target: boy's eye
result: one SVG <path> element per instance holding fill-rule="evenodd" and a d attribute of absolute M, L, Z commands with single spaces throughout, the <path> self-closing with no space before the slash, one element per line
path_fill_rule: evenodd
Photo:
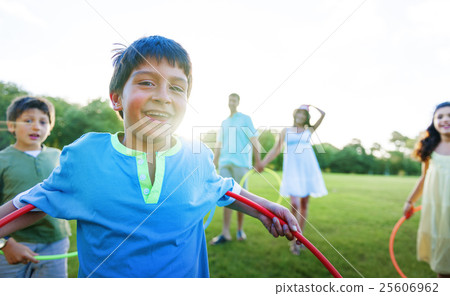
<path fill-rule="evenodd" d="M 172 85 L 171 88 L 173 90 L 176 92 L 183 93 L 185 92 L 183 88 L 175 85 Z"/>
<path fill-rule="evenodd" d="M 142 81 L 138 83 L 139 85 L 148 86 L 155 86 L 153 85 L 155 84 L 150 81 Z"/>

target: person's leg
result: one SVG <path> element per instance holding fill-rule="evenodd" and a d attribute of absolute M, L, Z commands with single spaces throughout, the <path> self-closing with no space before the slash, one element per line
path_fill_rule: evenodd
<path fill-rule="evenodd" d="M 24 278 L 25 276 L 26 271 L 31 265 L 31 263 L 25 264 L 20 263 L 18 264 L 9 264 L 6 259 L 4 255 L 0 255 L 0 278 Z"/>
<path fill-rule="evenodd" d="M 68 276 L 67 257 L 62 259 L 50 260 L 41 260 L 38 264 L 34 264 L 32 272 L 30 277 L 35 278 L 67 278 Z M 69 238 L 65 238 L 63 239 L 52 243 L 46 244 L 40 244 L 40 247 L 35 251 L 40 255 L 48 255 L 65 254 L 68 252 L 70 243 Z"/>
<path fill-rule="evenodd" d="M 290 195 L 291 207 L 291 212 L 299 222 L 300 223 L 300 199 L 299 197 L 291 196 Z M 295 240 L 292 240 L 290 246 L 290 251 L 295 255 L 299 255 L 300 253 L 300 246 L 298 246 L 295 242 Z"/>
<path fill-rule="evenodd" d="M 296 217 L 297 221 L 300 223 L 300 197 L 290 196 L 291 209 L 291 213 Z"/>
<path fill-rule="evenodd" d="M 243 229 L 244 219 L 244 214 L 238 211 L 237 212 L 237 240 L 241 241 L 246 239 L 247 237 Z M 240 183 L 245 174 L 249 171 L 249 169 L 244 167 L 239 167 L 233 166 L 232 171 L 232 175 L 235 181 Z M 244 189 L 248 190 L 248 181 L 247 179 L 243 185 Z"/>
<path fill-rule="evenodd" d="M 304 231 L 305 223 L 308 215 L 309 197 L 310 196 L 307 196 L 300 199 L 300 218 L 299 222 L 300 228 L 302 232 Z"/>
<path fill-rule="evenodd" d="M 224 207 L 224 217 L 223 221 L 222 234 L 227 240 L 231 240 L 232 238 L 230 233 L 231 215 L 233 210 L 232 210 L 228 208 Z"/>

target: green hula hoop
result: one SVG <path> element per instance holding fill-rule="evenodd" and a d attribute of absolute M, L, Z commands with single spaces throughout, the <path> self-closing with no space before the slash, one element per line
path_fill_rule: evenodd
<path fill-rule="evenodd" d="M 34 257 L 35 259 L 40 260 L 53 260 L 66 258 L 73 257 L 77 256 L 79 254 L 76 252 L 72 252 L 70 253 L 63 254 L 49 255 L 39 255 Z M 1 250 L 0 253 L 0 254 L 4 254 Z"/>
<path fill-rule="evenodd" d="M 270 169 L 266 168 L 265 167 L 264 171 L 270 173 L 277 181 L 280 188 L 281 185 L 281 179 L 276 172 Z M 239 184 L 240 184 L 241 187 L 243 187 L 245 182 L 251 174 L 252 175 L 257 171 L 253 170 L 249 170 L 242 178 Z M 280 194 L 277 202 L 279 204 L 282 202 L 283 198 Z"/>

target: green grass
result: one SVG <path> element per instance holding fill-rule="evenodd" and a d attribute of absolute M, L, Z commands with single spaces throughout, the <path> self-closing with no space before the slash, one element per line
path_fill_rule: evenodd
<path fill-rule="evenodd" d="M 417 177 L 374 176 L 339 174 L 323 174 L 329 193 L 326 197 L 310 199 L 309 216 L 304 235 L 310 241 L 322 252 L 344 277 L 355 277 L 380 278 L 399 277 L 390 260 L 388 248 L 390 235 L 393 227 L 401 216 L 404 201 L 416 182 Z M 246 216 L 244 226 L 248 239 L 243 242 L 234 241 L 218 246 L 208 246 L 211 277 L 221 278 L 268 277 L 299 278 L 303 277 L 318 278 L 332 277 L 318 259 L 307 250 L 302 251 L 301 256 L 294 256 L 289 252 L 288 241 L 284 238 L 275 239 L 266 230 L 258 220 Z M 395 242 L 396 258 L 399 265 L 408 277 L 425 278 L 435 278 L 436 276 L 429 268 L 428 264 L 416 261 L 415 248 L 419 215 L 417 214 L 404 223 L 397 234 Z M 254 193 L 274 201 L 278 200 L 278 186 L 269 174 L 264 174 L 264 178 L 255 175 L 250 178 L 249 189 Z M 222 218 L 222 209 L 218 207 L 211 224 L 206 231 L 207 241 L 221 232 Z M 77 258 L 69 260 L 69 276 L 76 277 L 78 265 Z M 234 235 L 236 230 L 236 216 L 233 214 L 231 228 Z M 75 248 L 75 235 L 73 235 L 71 248 Z M 283 201 L 284 206 L 288 206 L 287 202 Z M 272 181 L 273 185 L 266 181 Z"/>

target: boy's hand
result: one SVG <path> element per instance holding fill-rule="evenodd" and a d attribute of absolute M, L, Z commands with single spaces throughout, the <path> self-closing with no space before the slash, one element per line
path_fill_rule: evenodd
<path fill-rule="evenodd" d="M 18 263 L 28 264 L 29 262 L 38 263 L 40 262 L 33 257 L 38 255 L 26 246 L 15 241 L 13 238 L 9 238 L 7 244 L 2 250 L 4 254 L 5 258 L 9 264 L 20 264 Z"/>
<path fill-rule="evenodd" d="M 273 214 L 287 223 L 287 225 L 281 226 L 280 221 L 277 219 L 272 220 L 261 213 L 256 209 L 250 206 L 245 204 L 241 201 L 237 200 L 227 206 L 228 208 L 239 211 L 256 218 L 260 220 L 266 228 L 274 237 L 285 236 L 288 240 L 292 240 L 296 237 L 292 233 L 301 229 L 296 218 L 292 215 L 288 209 L 276 203 L 271 202 L 263 198 L 253 194 L 242 188 L 240 194 L 241 196 L 265 208 Z M 300 245 L 301 243 L 298 239 L 296 244 Z"/>
<path fill-rule="evenodd" d="M 279 219 L 275 218 L 272 220 L 265 216 L 261 214 L 259 218 L 260 220 L 274 237 L 282 236 L 286 236 L 287 240 L 291 240 L 296 239 L 292 232 L 300 231 L 300 227 L 296 219 L 287 208 L 284 207 L 275 203 L 270 203 L 270 205 L 266 208 L 274 214 L 279 217 L 287 223 L 282 227 Z M 301 243 L 298 239 L 296 244 L 300 245 Z"/>

